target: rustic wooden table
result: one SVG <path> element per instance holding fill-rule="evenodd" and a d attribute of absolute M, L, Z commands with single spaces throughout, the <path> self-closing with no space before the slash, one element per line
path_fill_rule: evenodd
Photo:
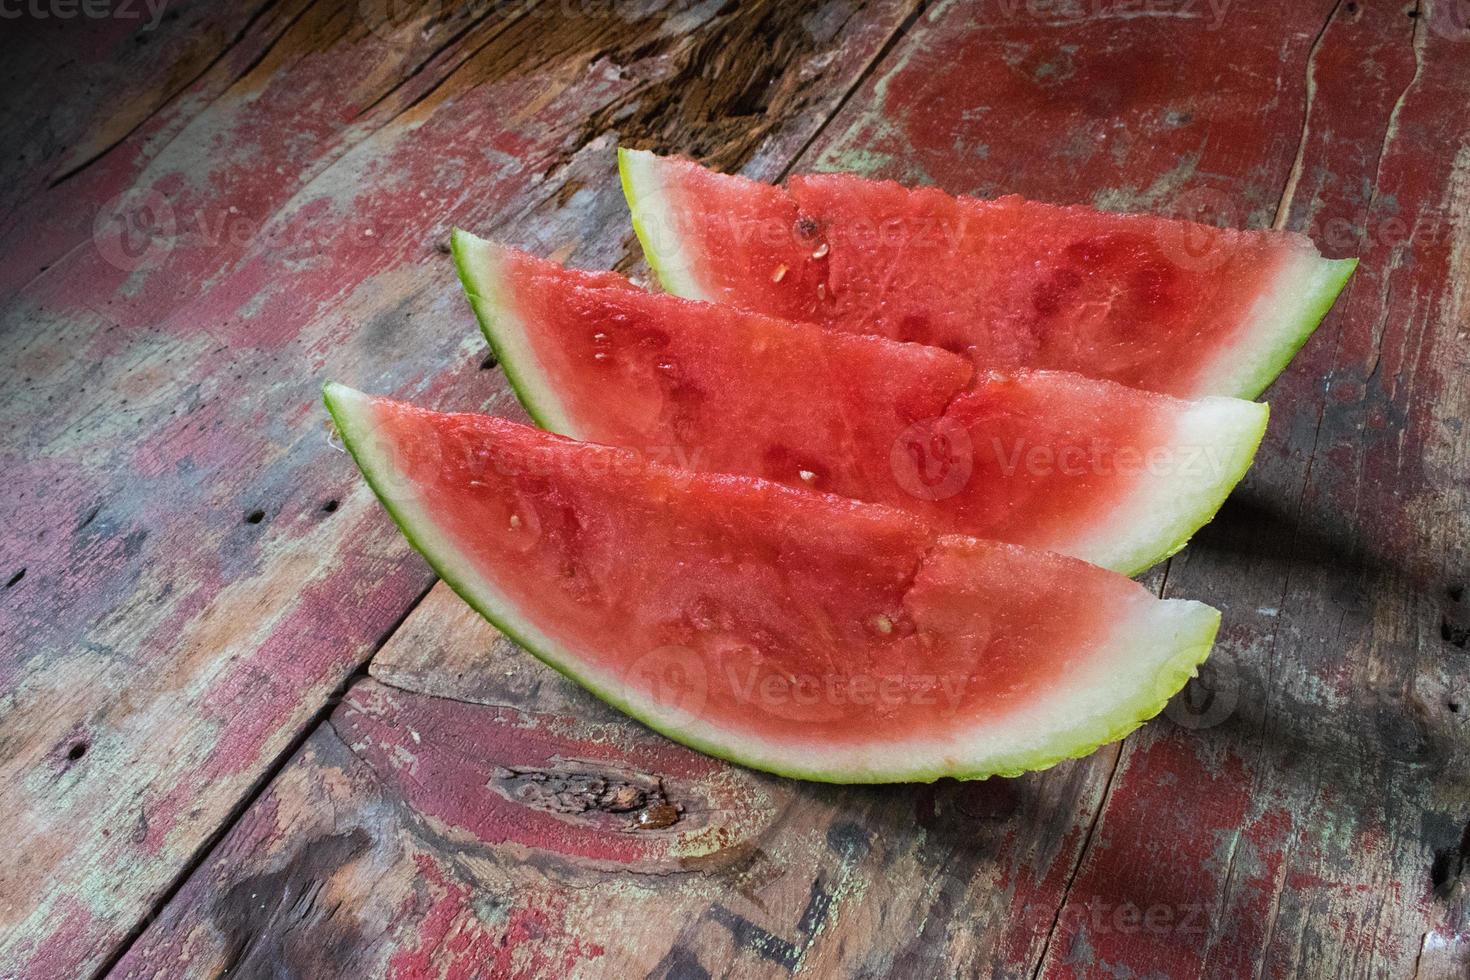
<path fill-rule="evenodd" d="M 0 426 L 6 491 L 0 503 L 0 781 L 0 976 L 785 976 L 1463 977 L 1470 969 L 1470 651 L 1470 433 L 1470 30 L 1456 0 L 1063 0 L 736 2 L 581 0 L 168 2 L 7 6 L 0 195 Z M 1161 719 L 1091 757 L 1020 779 L 877 788 L 811 786 L 747 772 L 683 750 L 615 714 L 507 644 L 432 578 L 328 439 L 318 389 L 326 377 L 434 405 L 520 414 L 486 353 L 444 253 L 453 224 L 587 265 L 642 272 L 613 171 L 619 140 L 773 180 L 794 169 L 845 168 L 982 195 L 1005 193 L 1311 231 L 1329 254 L 1364 257 L 1339 306 L 1268 397 L 1275 417 L 1254 471 L 1212 526 L 1149 583 L 1223 608 L 1226 626 L 1206 673 Z"/>

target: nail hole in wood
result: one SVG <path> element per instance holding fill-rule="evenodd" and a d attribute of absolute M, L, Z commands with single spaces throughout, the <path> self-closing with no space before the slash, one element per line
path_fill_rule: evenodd
<path fill-rule="evenodd" d="M 1452 713 L 1458 714 L 1461 709 L 1461 703 L 1454 701 L 1448 701 L 1446 704 L 1447 709 Z"/>
<path fill-rule="evenodd" d="M 1455 892 L 1455 887 L 1466 871 L 1467 861 L 1470 861 L 1470 824 L 1466 824 L 1457 847 L 1452 846 L 1436 852 L 1430 870 L 1430 878 L 1435 894 L 1441 898 L 1447 898 Z"/>
<path fill-rule="evenodd" d="M 263 510 L 254 510 L 246 516 L 246 522 L 253 525 L 259 524 L 263 521 L 265 514 Z"/>
<path fill-rule="evenodd" d="M 23 567 L 8 580 L 5 587 L 8 589 L 19 583 L 24 577 L 26 573 L 26 568 Z"/>
<path fill-rule="evenodd" d="M 78 742 L 71 746 L 67 754 L 68 759 L 74 762 L 79 760 L 84 757 L 88 749 L 87 743 L 83 742 Z"/>
<path fill-rule="evenodd" d="M 1466 649 L 1470 642 L 1470 627 L 1458 625 L 1447 618 L 1442 618 L 1440 632 L 1443 640 L 1460 649 Z"/>
<path fill-rule="evenodd" d="M 329 514 L 336 512 L 339 506 L 339 501 L 335 499 L 331 499 L 322 504 L 322 511 Z"/>
<path fill-rule="evenodd" d="M 495 354 L 492 352 L 487 354 L 480 364 L 480 370 L 490 370 L 496 368 L 499 362 Z"/>

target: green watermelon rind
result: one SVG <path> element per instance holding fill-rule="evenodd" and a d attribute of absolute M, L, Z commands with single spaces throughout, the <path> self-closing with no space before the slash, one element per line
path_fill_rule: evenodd
<path fill-rule="evenodd" d="M 418 504 L 386 490 L 394 478 L 390 461 L 374 452 L 369 396 L 331 381 L 324 386 L 323 399 L 345 445 L 373 491 L 409 542 L 452 590 L 496 628 L 549 667 L 631 717 L 679 743 L 733 763 L 794 778 L 833 783 L 931 782 L 940 778 L 980 779 L 992 776 L 1016 776 L 1090 754 L 1101 746 L 1119 740 L 1162 711 L 1209 655 L 1221 620 L 1218 611 L 1194 602 L 1167 600 L 1150 605 L 1180 619 L 1166 637 L 1138 637 L 1143 641 L 1134 659 L 1146 661 L 1157 644 L 1166 643 L 1170 651 L 1145 683 L 1120 685 L 1128 692 L 1106 713 L 1070 730 L 1054 731 L 1035 748 L 967 767 L 918 762 L 880 768 L 823 766 L 820 751 L 783 751 L 748 747 L 753 739 L 713 729 L 692 715 L 680 719 L 635 702 L 609 682 L 598 683 L 589 670 L 579 670 L 575 655 L 556 656 L 553 643 L 533 624 L 488 597 L 499 593 L 441 534 Z M 904 759 L 914 759 L 915 752 L 903 751 Z"/>
<path fill-rule="evenodd" d="M 651 153 L 619 147 L 617 153 L 620 182 L 629 210 L 633 227 L 647 262 L 665 291 L 684 298 L 708 301 L 712 299 L 691 274 L 692 265 L 677 234 L 674 209 L 665 200 L 661 181 L 657 173 L 659 157 Z"/>
<path fill-rule="evenodd" d="M 1288 257 L 1289 265 L 1259 297 L 1253 323 L 1246 328 L 1244 342 L 1231 345 L 1203 374 L 1216 376 L 1199 383 L 1196 394 L 1210 394 L 1255 400 L 1286 368 L 1326 316 L 1358 264 L 1357 258 L 1328 260 L 1307 247 Z M 660 171 L 664 159 L 651 152 L 618 148 L 619 176 L 637 237 L 648 262 L 665 291 L 690 299 L 712 299 L 693 271 L 695 266 L 680 237 L 676 211 L 667 201 Z"/>
<path fill-rule="evenodd" d="M 1288 269 L 1278 276 L 1276 288 L 1296 298 L 1290 302 L 1282 302 L 1269 306 L 1258 323 L 1247 328 L 1247 334 L 1263 335 L 1256 368 L 1245 365 L 1234 373 L 1242 375 L 1237 381 L 1225 385 L 1234 387 L 1241 399 L 1256 399 L 1278 378 L 1319 327 L 1358 266 L 1358 258 L 1328 259 L 1314 254 L 1293 257 L 1294 269 Z"/>
<path fill-rule="evenodd" d="M 553 388 L 541 373 L 533 348 L 521 342 L 526 336 L 524 329 L 496 329 L 495 325 L 509 307 L 507 299 L 498 292 L 498 276 L 483 271 L 493 269 L 495 260 L 483 239 L 457 228 L 451 232 L 451 252 L 461 284 L 484 335 L 524 408 L 538 426 L 567 435 L 568 422 L 553 394 Z M 537 392 L 547 392 L 551 400 L 545 401 L 537 397 Z"/>

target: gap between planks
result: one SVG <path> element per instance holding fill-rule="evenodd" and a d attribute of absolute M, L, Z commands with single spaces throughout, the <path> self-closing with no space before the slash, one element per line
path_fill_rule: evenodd
<path fill-rule="evenodd" d="M 411 615 L 416 611 L 440 580 L 436 577 L 409 603 L 403 613 L 373 644 L 370 652 L 328 696 L 317 710 L 235 804 L 223 821 L 204 839 L 153 903 L 148 911 L 123 938 L 92 975 L 95 980 L 108 976 L 130 951 L 152 923 L 161 915 L 188 881 L 201 869 L 219 844 L 297 756 L 303 745 L 324 725 L 352 687 L 370 676 L 369 667 L 376 655 L 398 632 Z"/>

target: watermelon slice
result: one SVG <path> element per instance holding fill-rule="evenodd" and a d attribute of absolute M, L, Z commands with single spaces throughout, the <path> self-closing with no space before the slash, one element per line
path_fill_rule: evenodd
<path fill-rule="evenodd" d="M 989 776 L 1043 768 L 1121 737 L 1161 709 L 1209 653 L 1219 613 L 1193 601 L 1161 600 L 1126 578 L 1070 558 L 962 536 L 943 536 L 907 512 L 750 478 L 696 473 L 659 464 L 636 452 L 587 444 L 487 416 L 438 414 L 329 383 L 324 397 L 349 451 L 404 533 L 467 602 L 541 659 L 620 708 L 680 742 L 745 765 L 814 780 L 858 782 Z"/>
<path fill-rule="evenodd" d="M 689 298 L 732 303 L 765 314 L 941 347 L 968 356 L 982 369 L 1041 368 L 1067 370 L 1180 397 L 1219 395 L 1254 398 L 1274 380 L 1320 322 L 1356 265 L 1356 260 L 1326 260 L 1304 236 L 1279 232 L 1223 230 L 1188 222 L 1038 203 L 1011 196 L 986 201 L 831 173 L 790 178 L 785 189 L 711 171 L 689 160 L 620 149 L 622 181 L 645 254 L 668 292 Z"/>
<path fill-rule="evenodd" d="M 543 426 L 573 438 L 655 452 L 694 469 L 754 476 L 907 509 L 938 529 L 1053 550 L 1128 574 L 1137 573 L 1178 550 L 1216 511 L 1249 465 L 1267 423 L 1266 405 L 1218 397 L 1189 402 L 1059 371 L 975 375 L 969 361 L 937 348 L 840 333 L 720 306 L 645 292 L 617 275 L 577 271 L 456 231 L 451 242 L 460 274 L 483 328 L 528 412 Z"/>

